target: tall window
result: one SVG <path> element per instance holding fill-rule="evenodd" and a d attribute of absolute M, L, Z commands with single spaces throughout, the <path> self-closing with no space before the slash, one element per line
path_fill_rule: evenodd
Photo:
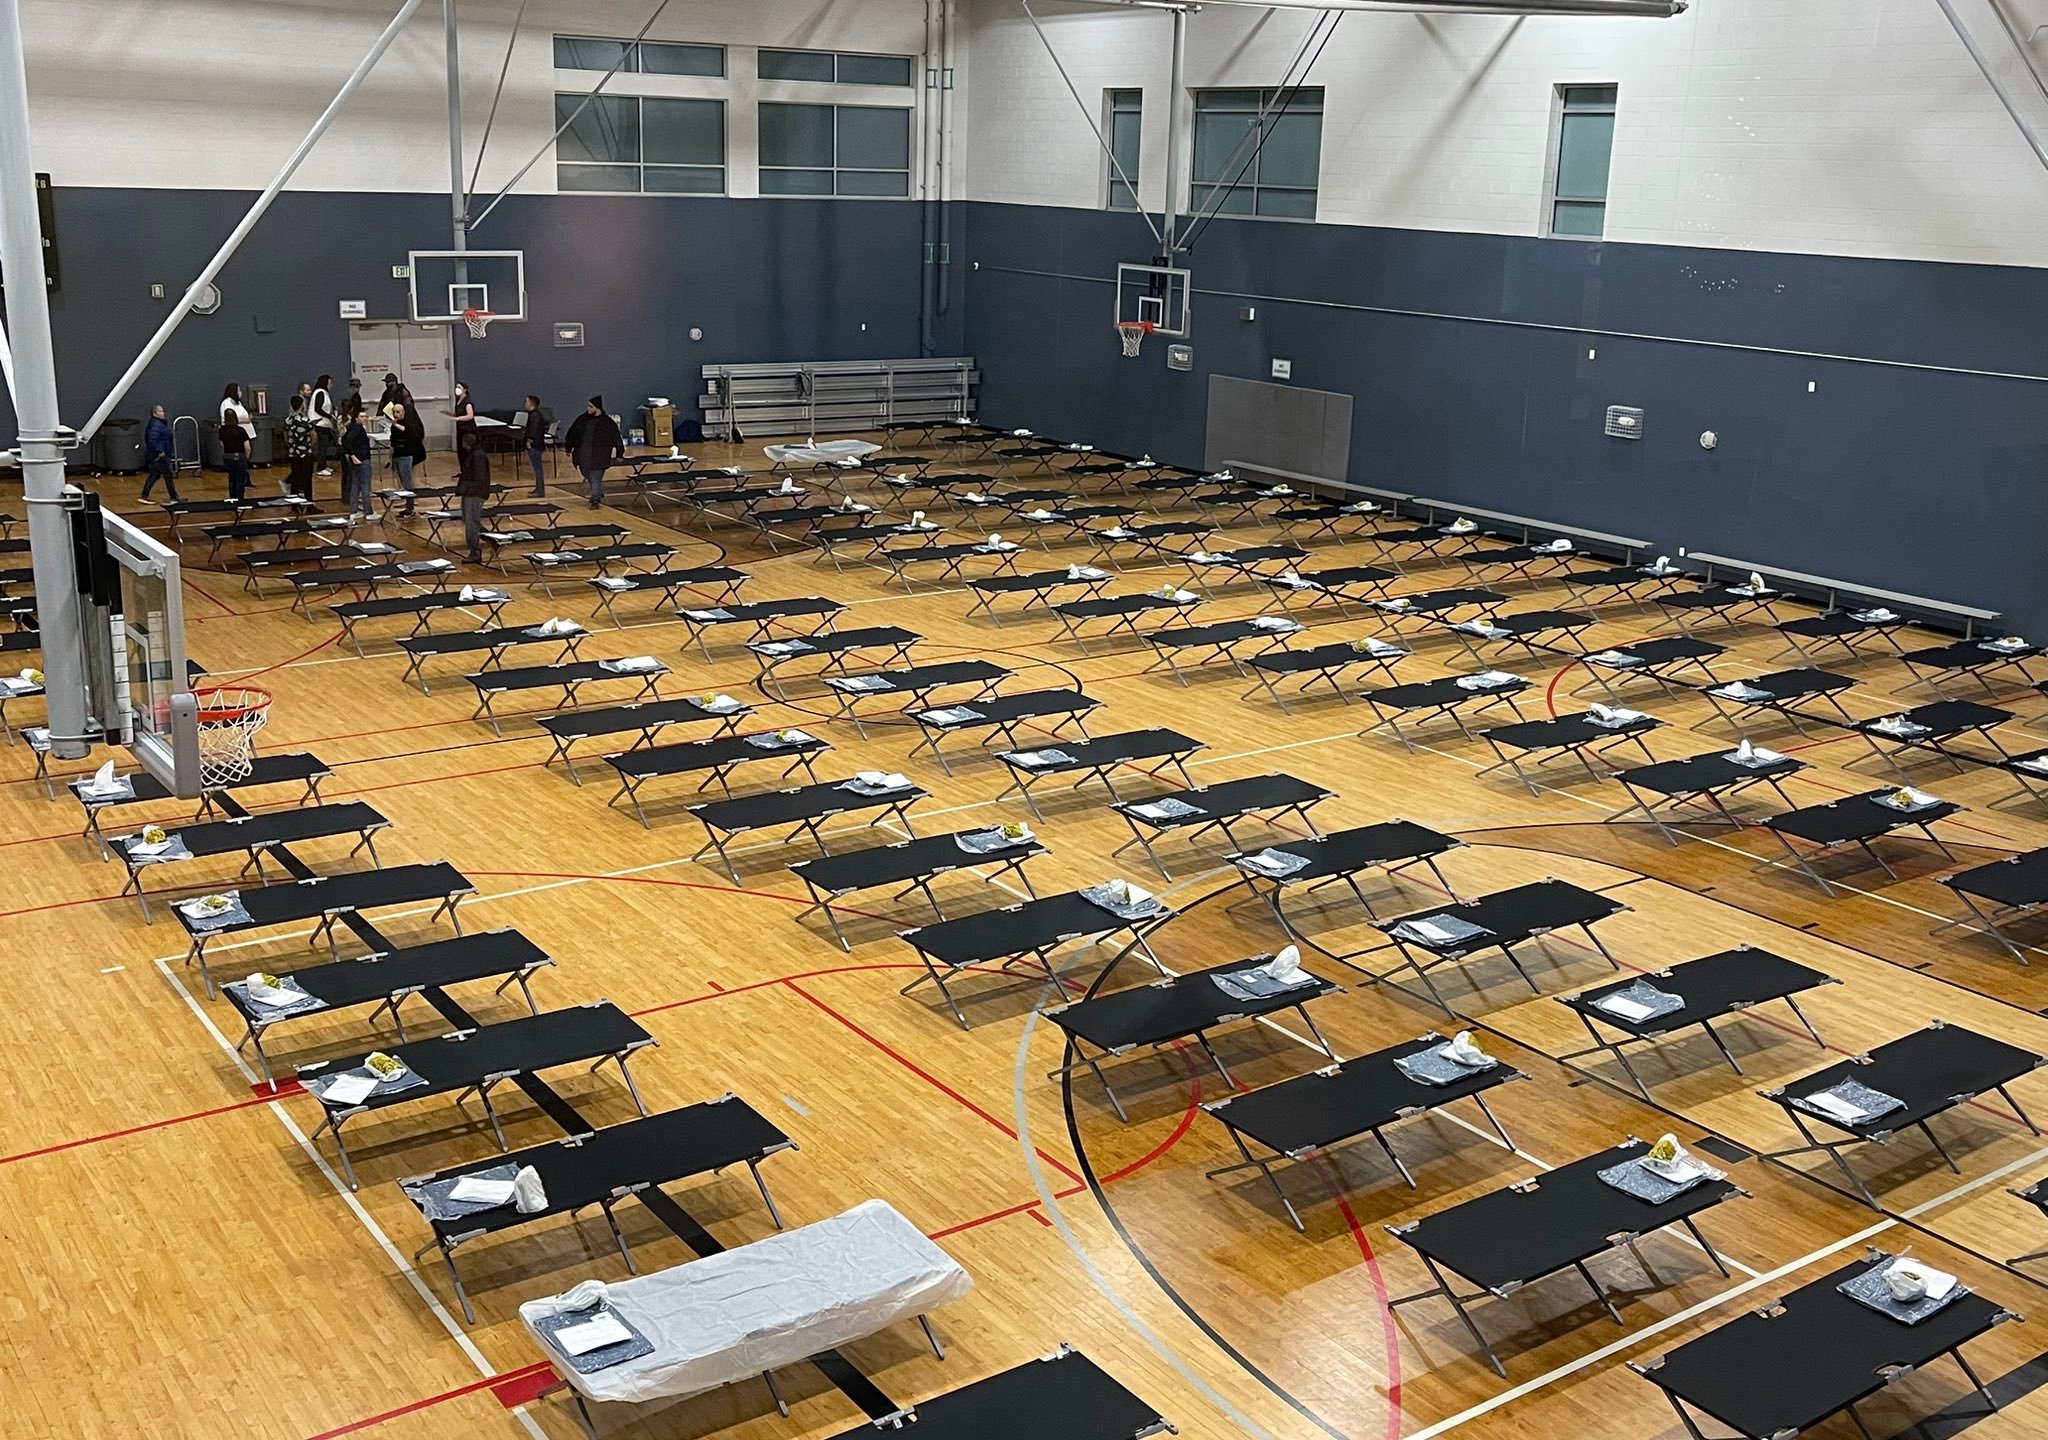
<path fill-rule="evenodd" d="M 1611 86 L 1565 86 L 1558 89 L 1557 147 L 1553 165 L 1554 177 L 1549 202 L 1548 233 L 1555 236 L 1598 238 L 1603 234 L 1617 102 L 1617 87 Z"/>
<path fill-rule="evenodd" d="M 1192 167 L 1192 208 L 1198 212 L 1215 199 L 1219 213 L 1309 219 L 1315 218 L 1324 91 L 1319 87 L 1286 91 L 1237 89 L 1196 91 Z"/>
<path fill-rule="evenodd" d="M 1141 208 L 1135 190 L 1140 174 L 1143 92 L 1138 89 L 1113 89 L 1106 93 L 1108 155 L 1105 159 L 1107 207 L 1112 209 L 1135 210 Z"/>
<path fill-rule="evenodd" d="M 759 107 L 760 192 L 764 195 L 803 195 L 855 197 L 907 197 L 910 192 L 910 110 L 901 108 L 763 102 Z"/>
<path fill-rule="evenodd" d="M 556 69 L 610 71 L 617 67 L 621 73 L 722 77 L 725 73 L 725 51 L 722 46 L 686 44 L 558 35 L 554 37 L 554 61 Z"/>
<path fill-rule="evenodd" d="M 557 140 L 558 190 L 721 195 L 725 190 L 724 103 L 716 100 L 629 96 L 557 94 L 555 123 L 568 126 Z"/>
<path fill-rule="evenodd" d="M 758 75 L 763 80 L 791 80 L 846 84 L 912 86 L 915 80 L 915 59 L 909 56 L 794 50 L 761 49 L 758 54 Z"/>

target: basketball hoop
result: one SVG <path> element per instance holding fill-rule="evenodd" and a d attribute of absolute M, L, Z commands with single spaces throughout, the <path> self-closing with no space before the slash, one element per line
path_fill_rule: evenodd
<path fill-rule="evenodd" d="M 1116 326 L 1122 346 L 1123 355 L 1127 358 L 1134 358 L 1140 355 L 1143 340 L 1156 329 L 1153 322 L 1144 320 L 1118 321 Z"/>
<path fill-rule="evenodd" d="M 497 317 L 492 311 L 467 308 L 462 311 L 461 317 L 473 339 L 482 339 L 486 337 L 488 326 Z"/>
<path fill-rule="evenodd" d="M 247 779 L 253 768 L 255 735 L 266 723 L 273 696 L 260 686 L 228 684 L 195 689 L 201 785 L 209 790 Z"/>

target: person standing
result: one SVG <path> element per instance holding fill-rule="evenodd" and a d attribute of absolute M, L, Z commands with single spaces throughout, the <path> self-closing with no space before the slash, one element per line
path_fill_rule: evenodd
<path fill-rule="evenodd" d="M 413 483 L 413 467 L 426 459 L 424 428 L 419 416 L 405 403 L 394 400 L 389 407 L 391 414 L 391 445 L 393 465 L 397 473 L 400 489 L 411 490 Z M 412 504 L 408 502 L 406 514 L 412 513 Z"/>
<path fill-rule="evenodd" d="M 490 472 L 487 457 L 481 447 L 477 432 L 473 428 L 459 436 L 458 474 L 455 492 L 460 501 L 464 536 L 467 549 L 466 560 L 472 564 L 482 564 L 481 543 L 484 510 L 491 492 Z"/>
<path fill-rule="evenodd" d="M 295 394 L 290 397 L 288 413 L 282 429 L 289 469 L 285 485 L 287 493 L 310 500 L 312 496 L 315 459 L 314 427 L 307 411 L 307 395 Z"/>
<path fill-rule="evenodd" d="M 332 393 L 332 375 L 322 373 L 314 383 L 309 404 L 309 415 L 315 430 L 315 458 L 318 476 L 328 476 L 334 473 L 328 459 L 334 448 L 337 432 L 337 416 Z"/>
<path fill-rule="evenodd" d="M 173 434 L 164 405 L 152 406 L 151 416 L 145 428 L 144 439 L 146 478 L 139 497 L 146 501 L 158 480 L 165 482 L 170 502 L 179 502 L 176 480 L 177 467 Z"/>
<path fill-rule="evenodd" d="M 240 407 L 238 402 L 232 412 L 227 407 L 228 403 L 224 398 L 222 418 L 218 432 L 228 484 L 228 498 L 237 504 L 245 499 L 249 478 L 249 455 L 250 433 L 236 417 Z"/>
<path fill-rule="evenodd" d="M 241 387 L 233 382 L 225 386 L 219 412 L 219 419 L 224 425 L 231 415 L 245 431 L 253 431 L 251 416 L 243 404 Z"/>
<path fill-rule="evenodd" d="M 605 412 L 601 395 L 594 395 L 587 402 L 585 412 L 573 422 L 564 441 L 586 483 L 589 507 L 596 510 L 603 502 L 604 472 L 613 460 L 624 458 L 624 447 L 618 424 Z"/>
<path fill-rule="evenodd" d="M 523 444 L 530 462 L 534 478 L 533 498 L 545 498 L 544 452 L 546 443 L 546 423 L 542 414 L 540 397 L 530 394 L 525 397 L 524 414 Z"/>
<path fill-rule="evenodd" d="M 352 519 L 359 523 L 368 519 L 371 512 L 372 470 L 372 448 L 369 433 L 363 422 L 360 406 L 351 407 L 344 403 L 344 422 L 339 443 L 344 472 L 345 501 Z"/>
<path fill-rule="evenodd" d="M 443 412 L 444 416 L 455 421 L 454 436 L 458 457 L 463 453 L 462 441 L 464 436 L 478 434 L 475 409 L 467 384 L 458 381 L 454 389 L 453 408 Z"/>

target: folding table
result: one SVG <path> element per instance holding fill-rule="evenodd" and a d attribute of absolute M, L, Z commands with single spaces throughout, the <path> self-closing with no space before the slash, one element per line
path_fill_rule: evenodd
<path fill-rule="evenodd" d="M 569 751 L 574 744 L 585 740 L 627 735 L 636 736 L 629 750 L 651 745 L 656 735 L 669 726 L 715 720 L 720 722 L 714 736 L 727 735 L 754 713 L 751 707 L 734 699 L 729 708 L 705 708 L 702 696 L 645 701 L 539 717 L 535 724 L 550 737 L 555 750 L 545 763 L 550 766 L 559 758 L 573 782 L 580 787 L 581 780 Z"/>
<path fill-rule="evenodd" d="M 919 1440 L 1103 1440 L 1143 1440 L 1161 1433 L 1179 1433 L 1158 1411 L 1078 1352 L 1063 1345 L 1059 1351 L 1004 1371 L 841 1433 L 833 1440 L 898 1440 L 907 1423 Z"/>
<path fill-rule="evenodd" d="M 1954 1173 L 1962 1173 L 1951 1154 L 1928 1125 L 1929 1120 L 1995 1090 L 2032 1134 L 2040 1133 L 2006 1087 L 2047 1062 L 2041 1055 L 1936 1019 L 1927 1027 L 1778 1088 L 1757 1092 L 1782 1107 L 1807 1144 L 1762 1155 L 1769 1160 L 1816 1152 L 1825 1153 L 1873 1209 L 1883 1209 L 1873 1193 L 1846 1162 L 1841 1152 L 1852 1144 L 1885 1144 L 1899 1130 L 1918 1127 Z M 1847 1081 L 1900 1103 L 1878 1113 L 1861 1112 L 1860 1118 L 1831 1115 L 1811 1099 Z M 1848 1138 L 1830 1141 L 1817 1135 L 1809 1122 L 1814 1120 Z"/>
<path fill-rule="evenodd" d="M 898 933 L 920 958 L 927 972 L 898 991 L 906 996 L 927 983 L 935 983 L 963 1030 L 970 1027 L 945 979 L 973 967 L 994 966 L 1003 969 L 1026 962 L 1036 963 L 1056 990 L 1062 985 L 1050 956 L 1061 947 L 1083 939 L 1098 943 L 1128 930 L 1131 938 L 1110 961 L 1111 966 L 1132 950 L 1141 954 L 1162 976 L 1167 973 L 1145 939 L 1149 930 L 1171 918 L 1174 912 L 1153 899 L 1139 913 L 1121 914 L 1078 890 L 1033 898 L 998 909 L 944 920 Z"/>
<path fill-rule="evenodd" d="M 220 992 L 245 1023 L 245 1034 L 235 1048 L 253 1047 L 266 1081 L 274 1081 L 271 1064 L 262 1037 L 276 1025 L 305 1016 L 330 1016 L 341 1011 L 375 1005 L 371 1019 L 388 1010 L 400 1040 L 409 1039 L 400 1007 L 407 998 L 487 978 L 501 980 L 494 994 L 517 984 L 531 1013 L 539 1013 L 529 983 L 533 973 L 556 962 L 517 930 L 502 928 L 420 945 L 332 961 L 291 971 L 288 980 L 309 998 L 283 1007 L 263 1004 L 250 996 L 246 982 L 226 982 Z"/>
<path fill-rule="evenodd" d="M 1622 967 L 1591 928 L 1598 922 L 1632 908 L 1603 894 L 1555 879 L 1546 879 L 1465 901 L 1460 901 L 1389 920 L 1372 920 L 1373 927 L 1388 935 L 1399 952 L 1401 961 L 1389 971 L 1377 972 L 1346 959 L 1369 976 L 1368 983 L 1393 986 L 1392 977 L 1404 970 L 1412 971 L 1447 1016 L 1458 1017 L 1431 980 L 1430 972 L 1498 948 L 1534 994 L 1542 993 L 1512 947 L 1570 927 L 1582 930 L 1593 949 L 1617 971 Z M 1441 939 L 1421 927 L 1430 922 L 1451 922 L 1457 933 Z"/>
<path fill-rule="evenodd" d="M 1686 1405 L 1754 1440 L 1778 1440 L 1799 1435 L 1845 1409 L 1866 1437 L 1871 1435 L 1855 1405 L 1944 1355 L 1951 1356 L 1990 1409 L 1998 1406 L 1961 1354 L 1961 1346 L 2018 1315 L 1977 1294 L 1963 1294 L 1917 1324 L 1903 1324 L 1840 1292 L 1840 1285 L 1892 1262 L 1893 1256 L 1873 1248 L 1865 1258 L 1849 1263 L 1764 1306 L 1740 1314 L 1658 1358 L 1627 1366 L 1663 1391 L 1692 1440 L 1706 1440 Z"/>
<path fill-rule="evenodd" d="M 759 1168 L 769 1157 L 799 1146 L 746 1101 L 729 1092 L 717 1099 L 645 1116 L 506 1154 L 408 1178 L 398 1183 L 431 1228 L 433 1239 L 413 1254 L 415 1262 L 431 1250 L 439 1250 L 467 1322 L 475 1323 L 474 1309 L 455 1265 L 455 1251 L 468 1244 L 549 1218 L 574 1215 L 595 1205 L 602 1212 L 630 1274 L 640 1273 L 613 1211 L 619 1202 L 672 1183 L 718 1173 L 733 1165 L 746 1166 L 778 1230 L 785 1227 Z M 453 1181 L 482 1172 L 500 1172 L 531 1167 L 537 1173 L 548 1200 L 543 1209 L 524 1213 L 511 1204 L 485 1208 L 451 1207 L 446 1193 Z M 465 1208 L 469 1213 L 449 1214 L 451 1208 Z"/>
<path fill-rule="evenodd" d="M 628 800 L 644 828 L 652 828 L 639 793 L 649 781 L 681 775 L 705 775 L 698 792 L 714 784 L 730 799 L 729 777 L 734 770 L 752 763 L 782 760 L 789 761 L 777 779 L 786 779 L 800 769 L 813 782 L 817 781 L 811 758 L 832 748 L 828 743 L 804 730 L 762 732 L 750 735 L 725 734 L 695 741 L 641 746 L 604 757 L 605 763 L 614 769 L 621 787 L 607 803 L 614 808 L 620 798 Z"/>
<path fill-rule="evenodd" d="M 1392 1127 L 1464 1099 L 1471 1099 L 1511 1152 L 1515 1145 L 1484 1098 L 1485 1093 L 1528 1076 L 1499 1061 L 1439 1085 L 1410 1077 L 1394 1062 L 1441 1046 L 1446 1037 L 1432 1033 L 1265 1087 L 1203 1105 L 1205 1112 L 1224 1126 L 1244 1160 L 1206 1172 L 1211 1179 L 1252 1169 L 1262 1173 L 1297 1230 L 1306 1233 L 1300 1214 L 1280 1184 L 1276 1170 L 1282 1162 L 1305 1163 L 1324 1158 L 1340 1146 L 1370 1135 L 1412 1190 L 1417 1180 L 1386 1137 Z"/>
<path fill-rule="evenodd" d="M 1724 1277 L 1729 1270 L 1695 1223 L 1698 1215 L 1746 1191 L 1726 1180 L 1705 1179 L 1656 1205 L 1601 1180 L 1599 1172 L 1639 1161 L 1648 1146 L 1633 1137 L 1622 1144 L 1403 1225 L 1387 1227 L 1388 1233 L 1414 1249 L 1435 1282 L 1427 1289 L 1387 1301 L 1391 1308 L 1435 1298 L 1446 1299 L 1499 1376 L 1507 1376 L 1501 1358 L 1476 1325 L 1467 1303 L 1485 1296 L 1504 1297 L 1566 1269 L 1576 1271 L 1618 1327 L 1625 1324 L 1611 1294 L 1587 1267 L 1588 1262 L 1617 1248 L 1626 1248 L 1652 1284 L 1664 1283 L 1638 1248 L 1640 1240 L 1668 1226 L 1683 1226 Z M 1457 1275 L 1479 1287 L 1476 1293 L 1459 1294 L 1449 1277 Z"/>
<path fill-rule="evenodd" d="M 851 951 L 831 902 L 848 895 L 889 886 L 902 886 L 891 902 L 915 891 L 922 895 L 940 920 L 947 918 L 929 882 L 942 875 L 994 866 L 982 879 L 995 886 L 1003 875 L 1013 873 L 1031 898 L 1036 897 L 1023 862 L 1050 852 L 1035 836 L 1008 841 L 993 827 L 932 836 L 908 838 L 884 845 L 795 863 L 787 867 L 804 882 L 815 903 L 794 917 L 799 924 L 814 911 L 822 912 L 842 950 Z"/>
<path fill-rule="evenodd" d="M 1206 744 L 1169 729 L 1157 728 L 1049 744 L 1032 750 L 999 752 L 999 757 L 1011 772 L 1012 782 L 996 799 L 1014 792 L 1020 795 L 1035 816 L 1043 817 L 1030 787 L 1051 777 L 1080 776 L 1070 788 L 1078 789 L 1092 779 L 1102 784 L 1115 802 L 1123 799 L 1111 772 L 1126 767 L 1140 770 L 1152 779 L 1170 765 L 1190 788 L 1195 784 L 1185 769 L 1185 758 L 1207 748 Z M 1151 770 L 1145 770 L 1142 761 L 1157 761 Z"/>
<path fill-rule="evenodd" d="M 1140 845 L 1163 877 L 1172 878 L 1154 846 L 1154 838 L 1173 834 L 1190 840 L 1208 830 L 1220 830 L 1235 845 L 1243 844 L 1231 828 L 1232 824 L 1257 815 L 1275 826 L 1291 815 L 1314 836 L 1318 833 L 1307 811 L 1335 793 L 1320 785 L 1278 773 L 1224 781 L 1212 785 L 1174 791 L 1146 800 L 1116 802 L 1111 808 L 1124 818 L 1135 838 L 1111 851 L 1114 856 Z"/>
<path fill-rule="evenodd" d="M 1940 877 L 1937 881 L 1955 892 L 1975 918 L 2021 965 L 2029 965 L 2025 952 L 2003 927 L 2029 917 L 2048 904 L 2048 848 L 2042 848 Z M 1937 926 L 1932 933 L 1971 923 L 1967 917 Z"/>
<path fill-rule="evenodd" d="M 805 833 L 825 852 L 831 853 L 822 833 L 823 823 L 841 816 L 881 812 L 869 820 L 869 828 L 892 821 L 914 835 L 907 809 L 929 793 L 913 783 L 883 792 L 865 793 L 847 788 L 848 781 L 837 780 L 692 805 L 688 810 L 707 829 L 707 843 L 689 858 L 697 862 L 709 851 L 715 851 L 736 886 L 741 881 L 728 846 L 736 837 L 763 829 L 789 829 L 785 843 Z"/>
<path fill-rule="evenodd" d="M 1894 881 L 1899 876 L 1873 847 L 1874 841 L 1910 827 L 1919 829 L 1951 862 L 1957 857 L 1932 830 L 1932 824 L 1961 812 L 1963 806 L 1940 800 L 1910 811 L 1888 802 L 1895 791 L 1883 789 L 1765 817 L 1761 824 L 1776 835 L 1794 864 L 1830 898 L 1836 892 L 1792 842 L 1794 838 L 1815 847 L 1815 858 L 1850 844 L 1859 847 Z M 1767 859 L 1755 869 L 1776 868 L 1781 862 Z"/>
<path fill-rule="evenodd" d="M 659 1043 L 645 1029 L 606 999 L 462 1030 L 426 1040 L 403 1042 L 382 1052 L 400 1060 L 419 1083 L 379 1090 L 354 1103 L 321 1099 L 322 1082 L 362 1068 L 368 1054 L 296 1067 L 298 1082 L 322 1106 L 323 1120 L 307 1139 L 315 1143 L 323 1132 L 332 1136 L 351 1191 L 360 1188 L 342 1131 L 349 1121 L 396 1106 L 455 1092 L 458 1111 L 470 1093 L 476 1094 L 502 1152 L 508 1148 L 490 1093 L 497 1085 L 570 1064 L 595 1061 L 615 1063 L 641 1116 L 647 1114 L 626 1062 L 635 1051 Z"/>
<path fill-rule="evenodd" d="M 1631 1045 L 1652 1045 L 1679 1030 L 1699 1026 L 1738 1076 L 1745 1072 L 1712 1024 L 1771 1001 L 1783 1000 L 1817 1045 L 1825 1045 L 1795 997 L 1824 985 L 1843 983 L 1836 978 L 1757 947 L 1743 945 L 1630 979 L 1609 983 L 1557 1000 L 1579 1016 L 1594 1044 L 1589 1048 L 1557 1056 L 1558 1063 L 1578 1069 L 1572 1062 L 1592 1054 L 1611 1054 L 1646 1100 L 1653 1098 L 1624 1048 Z M 1621 1035 L 1617 1042 L 1606 1039 L 1596 1021 Z M 1661 993 L 1660 998 L 1647 996 L 1649 989 Z"/>

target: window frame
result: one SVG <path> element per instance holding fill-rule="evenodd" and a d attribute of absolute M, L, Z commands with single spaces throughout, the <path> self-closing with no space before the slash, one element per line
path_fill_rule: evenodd
<path fill-rule="evenodd" d="M 1605 239 L 1605 218 L 1611 200 L 1613 149 L 1613 133 L 1618 124 L 1619 83 L 1586 81 L 1561 82 L 1552 87 L 1550 130 L 1539 229 L 1541 237 L 1582 242 L 1599 243 Z M 1572 117 L 1605 116 L 1611 121 L 1608 162 L 1600 196 L 1565 195 L 1560 192 L 1567 130 Z M 1598 205 L 1600 230 L 1591 234 L 1557 228 L 1559 206 L 1587 207 Z M 1609 91 L 1607 101 L 1573 108 L 1570 99 L 1572 91 Z"/>
<path fill-rule="evenodd" d="M 1104 89 L 1104 140 L 1100 208 L 1121 213 L 1144 212 L 1142 195 L 1138 187 L 1142 185 L 1144 91 L 1142 87 L 1109 87 Z M 1112 159 L 1115 155 L 1117 118 L 1121 115 L 1133 116 L 1138 130 L 1134 152 L 1124 166 L 1124 178 L 1120 179 Z M 1131 104 L 1124 103 L 1124 97 L 1129 97 Z"/>
<path fill-rule="evenodd" d="M 649 75 L 675 79 L 729 79 L 730 64 L 728 48 L 720 43 L 670 40 L 636 40 L 620 37 L 579 34 L 556 34 L 552 36 L 554 68 L 559 72 L 603 74 L 612 67 L 565 66 L 560 62 L 559 45 L 562 41 L 584 41 L 624 46 L 627 62 L 619 67 L 617 74 Z M 718 59 L 717 71 L 709 73 L 664 71 L 644 69 L 639 51 L 643 44 L 673 49 L 698 50 L 715 53 Z"/>
<path fill-rule="evenodd" d="M 563 160 L 559 136 L 556 142 L 556 187 L 559 194 L 598 194 L 656 196 L 667 198 L 722 198 L 730 194 L 731 136 L 727 102 L 723 98 L 615 93 L 608 90 L 595 94 L 598 101 L 630 102 L 634 108 L 636 155 L 633 160 Z M 702 105 L 714 107 L 719 129 L 719 159 L 715 165 L 647 160 L 647 131 L 645 106 L 650 102 L 660 104 Z M 716 171 L 718 185 L 712 190 L 672 190 L 647 188 L 647 171 L 667 173 Z M 631 189 L 563 185 L 563 172 L 609 171 L 627 169 L 634 171 L 638 187 Z M 591 92 L 567 92 L 555 91 L 557 125 L 561 125 L 562 103 L 568 101 L 572 107 L 591 97 Z"/>
<path fill-rule="evenodd" d="M 914 198 L 912 182 L 916 172 L 916 107 L 816 101 L 781 101 L 764 99 L 757 103 L 757 136 L 761 114 L 772 108 L 826 109 L 832 113 L 831 154 L 829 166 L 768 164 L 763 147 L 756 143 L 757 193 L 764 198 L 850 199 L 861 200 L 906 200 Z M 842 164 L 840 112 L 846 110 L 887 112 L 903 116 L 905 159 L 904 169 Z M 904 188 L 901 194 L 842 191 L 840 175 L 903 175 Z M 770 174 L 818 174 L 828 174 L 832 180 L 828 191 L 771 190 L 767 182 Z"/>
<path fill-rule="evenodd" d="M 1320 206 L 1323 123 L 1327 102 L 1326 87 L 1297 85 L 1284 87 L 1217 86 L 1194 89 L 1191 94 L 1189 148 L 1189 214 L 1199 213 L 1213 200 L 1217 200 L 1213 213 L 1220 217 L 1314 223 Z M 1246 168 L 1241 178 L 1226 186 L 1222 179 L 1202 180 L 1197 162 L 1205 97 L 1251 95 L 1249 106 L 1211 105 L 1205 112 L 1212 115 L 1243 114 L 1249 122 L 1256 121 L 1262 107 L 1271 104 L 1265 135 L 1247 156 L 1238 157 Z M 1259 177 L 1265 162 L 1265 145 L 1271 140 L 1275 120 L 1310 114 L 1316 115 L 1316 181 L 1310 186 L 1263 183 Z M 1309 214 L 1264 213 L 1260 207 L 1261 192 L 1308 197 Z M 1228 196 L 1246 194 L 1250 208 L 1245 210 L 1225 209 Z M 1314 109 L 1302 108 L 1300 101 L 1313 95 Z M 1291 94 L 1296 99 L 1283 103 L 1281 97 Z"/>
<path fill-rule="evenodd" d="M 916 89 L 918 80 L 918 56 L 894 53 L 836 50 L 817 50 L 784 46 L 760 46 L 756 53 L 756 78 L 764 83 L 777 84 L 823 84 L 846 85 L 880 89 Z M 830 57 L 832 74 L 825 78 L 770 76 L 761 73 L 760 58 L 770 54 L 823 56 Z M 840 73 L 840 60 L 847 57 L 904 61 L 908 67 L 908 78 L 900 81 L 845 80 Z"/>

